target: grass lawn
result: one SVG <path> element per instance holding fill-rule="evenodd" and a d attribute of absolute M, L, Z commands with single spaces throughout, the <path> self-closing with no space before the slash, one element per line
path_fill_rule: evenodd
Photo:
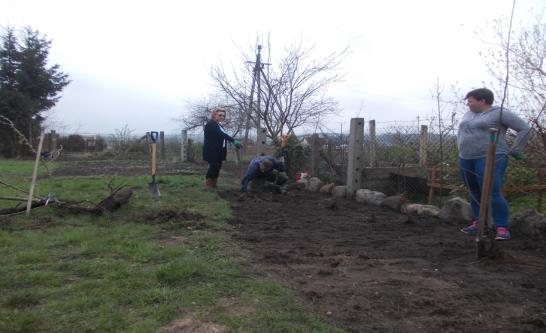
<path fill-rule="evenodd" d="M 260 277 L 239 262 L 243 252 L 227 237 L 232 228 L 225 222 L 231 217 L 230 205 L 215 193 L 202 191 L 202 176 L 165 176 L 160 178 L 161 199 L 152 201 L 147 190 L 148 177 L 117 177 L 111 182 L 115 186 L 122 185 L 135 191 L 129 203 L 114 213 L 98 216 L 70 213 L 51 207 L 35 209 L 27 219 L 23 214 L 0 219 L 0 332 L 155 332 L 179 319 L 190 317 L 201 322 L 225 325 L 232 331 L 255 332 L 334 332 L 338 330 L 313 314 L 288 291 L 268 279 Z M 53 192 L 58 199 L 83 200 L 97 203 L 109 194 L 107 186 L 112 177 L 89 176 L 45 178 L 40 179 L 35 194 L 41 197 Z M 32 161 L 0 160 L 0 180 L 27 189 L 32 169 Z M 0 196 L 21 196 L 15 191 L 0 184 Z M 15 202 L 0 201 L 0 208 L 13 207 Z M 42 167 L 40 175 L 46 174 Z"/>

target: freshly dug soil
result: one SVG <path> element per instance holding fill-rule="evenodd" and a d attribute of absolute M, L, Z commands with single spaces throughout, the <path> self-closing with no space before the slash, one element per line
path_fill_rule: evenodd
<path fill-rule="evenodd" d="M 239 198 L 238 192 L 227 192 L 222 195 L 234 203 L 235 217 L 231 222 L 236 230 L 235 239 L 252 254 L 250 261 L 257 271 L 266 273 L 291 289 L 318 312 L 349 332 L 531 332 L 546 331 L 546 247 L 542 236 L 533 238 L 513 232 L 513 240 L 499 244 L 505 256 L 499 259 L 477 259 L 474 237 L 460 233 L 461 225 L 445 223 L 435 218 L 409 217 L 383 208 L 368 206 L 352 201 L 325 197 L 317 193 L 295 192 L 284 195 L 264 194 Z"/>

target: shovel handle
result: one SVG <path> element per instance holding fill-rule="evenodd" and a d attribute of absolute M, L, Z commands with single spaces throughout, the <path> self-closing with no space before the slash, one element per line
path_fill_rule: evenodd
<path fill-rule="evenodd" d="M 152 176 L 155 176 L 156 174 L 156 143 L 152 143 Z"/>
<path fill-rule="evenodd" d="M 496 137 L 498 130 L 494 128 L 490 128 L 489 131 L 490 134 L 489 143 L 484 172 L 483 178 L 482 189 L 480 200 L 480 208 L 478 222 L 478 231 L 476 237 L 476 241 L 480 240 L 484 232 L 484 228 L 486 223 L 488 210 L 491 198 L 493 180 L 493 176 L 495 165 L 496 141 Z"/>

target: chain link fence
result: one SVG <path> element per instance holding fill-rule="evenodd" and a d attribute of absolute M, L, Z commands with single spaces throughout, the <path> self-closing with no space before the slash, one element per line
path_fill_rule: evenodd
<path fill-rule="evenodd" d="M 456 134 L 452 129 L 448 131 L 432 124 L 422 124 L 417 121 L 407 122 L 377 122 L 373 121 L 365 122 L 361 161 L 363 180 L 362 187 L 383 192 L 389 195 L 403 194 L 415 201 L 439 204 L 449 195 L 466 196 L 466 191 L 459 176 L 458 153 L 456 142 Z M 124 160 L 147 162 L 151 155 L 149 132 L 136 134 L 120 131 L 116 134 L 108 135 L 71 134 L 61 136 L 54 132 L 47 133 L 43 149 L 53 157 L 58 156 L 65 160 L 91 158 L 113 164 L 117 161 Z M 330 183 L 342 184 L 346 183 L 348 160 L 350 152 L 349 141 L 349 133 L 322 133 L 300 136 L 296 140 L 302 147 L 304 161 L 301 165 L 291 166 L 290 178 L 297 178 L 297 174 L 304 172 Z M 543 209 L 543 192 L 546 166 L 542 155 L 529 153 L 525 161 L 511 160 L 506 174 L 505 191 L 507 195 L 515 198 L 532 193 L 536 194 L 538 210 Z M 165 165 L 179 163 L 183 161 L 202 163 L 202 132 L 183 136 L 181 132 L 175 133 L 160 133 L 157 145 L 158 163 Z M 256 145 L 250 142 L 240 158 L 237 175 L 242 174 L 248 163 L 256 154 Z M 237 161 L 234 149 L 229 148 L 226 166 L 227 170 Z M 275 155 L 276 149 L 270 146 L 266 148 L 266 155 Z M 182 150 L 183 137 L 186 138 L 184 157 Z M 540 145 L 540 138 L 532 138 L 534 144 Z M 509 136 L 509 140 L 513 140 L 513 136 Z"/>
<path fill-rule="evenodd" d="M 361 162 L 362 172 L 362 187 L 383 192 L 389 195 L 403 194 L 415 201 L 434 204 L 440 204 L 450 196 L 457 195 L 465 197 L 467 193 L 460 176 L 456 133 L 453 128 L 441 128 L 439 124 L 422 124 L 417 121 L 403 122 L 377 122 L 373 121 L 365 122 Z M 309 158 L 304 167 L 307 172 L 328 182 L 344 183 L 347 178 L 347 168 L 349 152 L 349 134 L 341 135 L 316 134 L 304 136 L 303 140 L 310 148 Z M 544 146 L 537 152 L 529 151 L 524 161 L 511 160 L 506 174 L 504 190 L 509 199 L 524 195 L 534 195 L 536 199 L 536 206 L 539 211 L 544 209 L 543 193 L 546 165 L 544 159 Z M 539 138 L 535 138 L 533 143 L 540 142 Z"/>

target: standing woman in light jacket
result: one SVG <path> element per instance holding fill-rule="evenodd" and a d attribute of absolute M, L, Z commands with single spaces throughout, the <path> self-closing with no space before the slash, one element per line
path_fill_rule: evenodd
<path fill-rule="evenodd" d="M 489 143 L 489 128 L 498 128 L 498 140 L 495 159 L 495 167 L 493 177 L 493 184 L 491 201 L 492 215 L 496 229 L 496 240 L 510 240 L 509 223 L 509 207 L 502 194 L 503 183 L 509 155 L 519 160 L 523 159 L 523 149 L 530 132 L 530 126 L 523 120 L 515 114 L 506 109 L 492 105 L 494 98 L 493 92 L 485 88 L 471 90 L 466 96 L 467 105 L 470 109 L 465 114 L 460 122 L 457 139 L 461 174 L 465 184 L 470 191 L 470 200 L 473 216 L 472 223 L 460 231 L 469 234 L 476 234 L 478 230 L 478 220 L 486 157 Z M 517 135 L 512 146 L 508 147 L 506 140 L 506 133 L 509 128 L 516 131 Z"/>
<path fill-rule="evenodd" d="M 203 160 L 207 161 L 209 165 L 206 175 L 206 181 L 205 185 L 206 189 L 212 189 L 216 187 L 217 181 L 222 164 L 226 157 L 227 153 L 227 142 L 233 143 L 237 148 L 241 148 L 241 143 L 230 136 L 226 133 L 220 123 L 225 122 L 226 114 L 225 108 L 214 108 L 212 111 L 211 118 L 207 123 L 204 128 Z"/>

